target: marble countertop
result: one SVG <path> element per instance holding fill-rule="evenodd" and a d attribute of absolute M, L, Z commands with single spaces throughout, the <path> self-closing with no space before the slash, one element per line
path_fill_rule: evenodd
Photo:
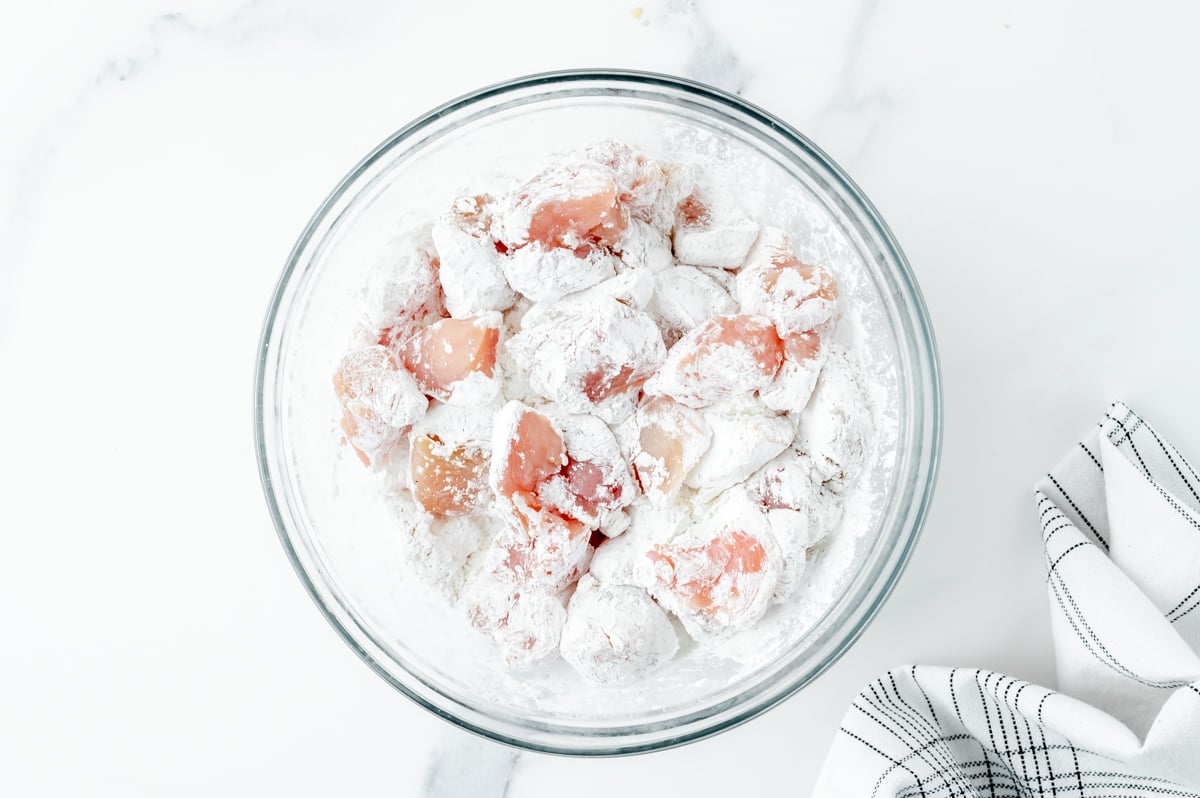
<path fill-rule="evenodd" d="M 627 3 L 436 3 L 197 0 L 12 5 L 0 30 L 0 406 L 0 613 L 7 642 L 0 649 L 0 791 L 13 795 L 369 794 L 538 798 L 544 796 L 806 794 L 852 694 L 889 666 L 911 662 L 985 667 L 1052 684 L 1054 675 L 1031 486 L 1115 397 L 1128 402 L 1187 452 L 1200 453 L 1196 225 L 1200 214 L 1200 112 L 1194 99 L 1200 7 L 1190 3 L 963 3 L 905 0 L 887 3 L 647 2 L 639 19 Z M 452 96 L 518 74 L 576 66 L 618 66 L 683 74 L 736 92 L 798 126 L 849 171 L 891 224 L 924 288 L 942 350 L 947 425 L 942 476 L 924 537 L 898 589 L 858 644 L 818 682 L 761 718 L 710 740 L 655 755 L 593 762 L 516 753 L 459 732 L 410 703 L 362 665 L 316 612 L 280 551 L 260 493 L 251 439 L 251 382 L 261 317 L 287 252 L 315 206 L 358 158 L 404 122 Z"/>

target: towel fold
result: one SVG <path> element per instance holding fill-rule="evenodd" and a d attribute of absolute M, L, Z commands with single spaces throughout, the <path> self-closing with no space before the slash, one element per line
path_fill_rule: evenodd
<path fill-rule="evenodd" d="M 1043 538 L 1059 689 L 1052 690 L 990 671 L 922 666 L 897 668 L 863 689 L 848 711 L 818 780 L 816 796 L 1063 796 L 1091 798 L 1125 796 L 1200 797 L 1200 477 L 1164 438 L 1123 403 L 1114 403 L 1097 426 L 1036 486 L 1035 503 Z"/>

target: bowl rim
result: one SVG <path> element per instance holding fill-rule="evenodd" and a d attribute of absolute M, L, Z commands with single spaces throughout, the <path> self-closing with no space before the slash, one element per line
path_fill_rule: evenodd
<path fill-rule="evenodd" d="M 335 186 L 316 209 L 293 246 L 271 296 L 259 339 L 254 387 L 254 436 L 259 477 L 271 520 L 288 559 L 311 599 L 342 640 L 379 676 L 420 707 L 468 732 L 518 749 L 566 756 L 613 757 L 664 750 L 704 739 L 736 727 L 773 708 L 824 674 L 849 650 L 868 627 L 891 594 L 905 570 L 925 525 L 940 469 L 943 433 L 943 393 L 939 352 L 925 300 L 908 261 L 886 222 L 855 182 L 832 158 L 790 124 L 760 107 L 722 89 L 680 76 L 632 69 L 582 68 L 533 73 L 488 85 L 445 102 L 396 130 L 364 156 Z M 508 735 L 454 714 L 424 697 L 394 677 L 356 639 L 323 600 L 309 571 L 305 568 L 289 536 L 272 479 L 265 431 L 264 400 L 272 335 L 279 320 L 278 312 L 301 256 L 330 210 L 379 158 L 401 142 L 449 114 L 496 96 L 551 84 L 568 84 L 589 81 L 615 81 L 635 87 L 679 90 L 722 105 L 775 132 L 812 156 L 853 200 L 864 222 L 879 238 L 907 290 L 917 337 L 923 338 L 928 394 L 926 401 L 929 449 L 922 490 L 912 496 L 915 507 L 908 536 L 899 542 L 895 563 L 875 592 L 860 619 L 814 669 L 782 690 L 742 707 L 739 712 L 716 723 L 686 733 L 638 744 L 622 745 L 617 738 L 609 748 L 577 749 L 567 745 L 533 742 Z"/>

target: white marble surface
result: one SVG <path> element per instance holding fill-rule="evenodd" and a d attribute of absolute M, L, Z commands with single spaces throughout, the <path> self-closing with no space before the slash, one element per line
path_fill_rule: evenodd
<path fill-rule="evenodd" d="M 640 21 L 627 3 L 440 3 L 190 0 L 50 3 L 6 3 L 0 34 L 0 558 L 0 792 L 11 795 L 371 794 L 405 796 L 805 795 L 852 693 L 884 668 L 909 661 L 989 667 L 1041 682 L 1054 679 L 1030 486 L 1114 397 L 1122 397 L 1193 457 L 1200 457 L 1196 226 L 1200 215 L 1195 4 L 889 2 L 885 3 L 648 2 Z M 940 340 L 947 397 L 943 476 L 923 540 L 899 588 L 855 649 L 807 691 L 740 729 L 676 751 L 603 762 L 520 755 L 464 735 L 407 702 L 362 665 L 317 614 L 283 557 L 261 499 L 251 442 L 251 380 L 261 315 L 290 244 L 326 192 L 367 149 L 414 116 L 455 94 L 520 73 L 572 66 L 621 66 L 679 73 L 737 91 L 803 129 L 850 171 L 892 225 L 924 287 Z"/>

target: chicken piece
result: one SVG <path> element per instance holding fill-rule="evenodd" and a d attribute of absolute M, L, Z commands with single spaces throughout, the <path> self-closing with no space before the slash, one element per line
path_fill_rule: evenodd
<path fill-rule="evenodd" d="M 596 548 L 589 565 L 588 573 L 604 584 L 632 585 L 648 589 L 654 582 L 651 564 L 646 555 L 652 545 L 673 540 L 693 525 L 693 520 L 685 510 L 673 504 L 649 505 L 638 503 L 629 508 L 631 521 L 629 529 L 621 536 L 603 541 Z"/>
<path fill-rule="evenodd" d="M 780 335 L 784 337 L 814 329 L 830 320 L 837 308 L 838 291 L 836 279 L 826 267 L 803 264 L 793 252 L 789 237 L 776 227 L 764 230 L 737 277 L 737 296 L 742 312 L 765 316 L 775 324 Z"/>
<path fill-rule="evenodd" d="M 334 391 L 342 407 L 341 427 L 346 439 L 365 466 L 377 465 L 393 444 L 397 442 L 404 431 L 425 413 L 428 403 L 411 375 L 401 369 L 394 355 L 385 346 L 371 345 L 348 353 L 341 361 L 333 377 Z"/>
<path fill-rule="evenodd" d="M 582 155 L 588 160 L 603 166 L 612 171 L 618 190 L 618 200 L 632 217 L 645 220 L 649 211 L 655 203 L 667 182 L 667 172 L 663 166 L 635 151 L 626 144 L 607 138 L 589 145 L 582 150 Z"/>
<path fill-rule="evenodd" d="M 781 555 L 765 517 L 745 494 L 741 491 L 728 494 L 707 519 L 672 541 L 651 546 L 646 555 L 652 566 L 654 581 L 650 591 L 662 606 L 679 617 L 690 634 L 697 639 L 731 633 L 749 627 L 765 613 L 779 578 Z"/>
<path fill-rule="evenodd" d="M 521 294 L 536 302 L 553 302 L 571 294 L 587 289 L 613 277 L 617 271 L 618 260 L 608 249 L 586 243 L 573 248 L 547 247 L 537 241 L 510 252 L 501 259 L 501 266 L 508 283 Z"/>
<path fill-rule="evenodd" d="M 449 445 L 434 435 L 422 435 L 411 438 L 411 490 L 416 501 L 428 512 L 437 517 L 459 516 L 469 514 L 484 504 L 491 496 L 487 482 L 489 459 L 487 451 L 483 447 L 467 445 Z"/>
<path fill-rule="evenodd" d="M 711 432 L 711 444 L 687 475 L 686 484 L 697 489 L 724 490 L 745 480 L 792 443 L 796 430 L 790 420 L 775 414 L 750 397 L 741 397 L 717 403 L 703 412 L 704 423 Z"/>
<path fill-rule="evenodd" d="M 492 535 L 488 518 L 478 515 L 438 518 L 425 513 L 414 512 L 413 503 L 405 498 L 397 498 L 400 559 L 407 571 L 419 580 L 450 600 L 456 601 L 466 581 L 469 561 L 484 547 Z"/>
<path fill-rule="evenodd" d="M 734 204 L 712 197 L 708 192 L 696 191 L 684 198 L 677 207 L 673 237 L 673 247 L 676 258 L 683 263 L 695 266 L 710 266 L 731 269 L 740 267 L 759 234 L 759 225 Z"/>
<path fill-rule="evenodd" d="M 652 672 L 673 657 L 678 648 L 678 637 L 666 613 L 640 588 L 620 585 L 603 585 L 586 574 L 580 581 L 568 605 L 566 622 L 562 628 L 560 648 L 561 655 L 585 680 L 600 686 L 626 683 Z"/>
<path fill-rule="evenodd" d="M 633 467 L 642 491 L 652 503 L 661 504 L 673 498 L 686 478 L 709 448 L 712 438 L 711 431 L 700 413 L 665 396 L 645 397 L 635 413 L 639 427 L 638 451 L 633 460 Z"/>
<path fill-rule="evenodd" d="M 507 527 L 494 537 L 483 561 L 485 570 L 527 588 L 556 593 L 570 586 L 586 571 L 593 551 L 586 526 L 548 509 L 531 503 L 527 494 L 517 494 L 511 500 Z"/>
<path fill-rule="evenodd" d="M 418 331 L 404 347 L 404 363 L 425 393 L 449 404 L 471 406 L 488 404 L 500 394 L 501 378 L 496 367 L 496 354 L 502 320 L 500 313 L 490 312 L 474 319 L 444 319 Z"/>
<path fill-rule="evenodd" d="M 591 529 L 598 529 L 609 536 L 617 536 L 628 526 L 628 519 L 622 510 L 633 500 L 636 490 L 629 467 L 612 432 L 599 418 L 587 415 L 562 414 L 555 417 L 566 448 L 566 465 L 557 473 L 545 479 L 537 488 L 537 496 L 546 507 L 566 517 L 573 518 Z"/>
<path fill-rule="evenodd" d="M 809 513 L 805 510 L 778 508 L 766 511 L 766 517 L 772 536 L 779 546 L 781 557 L 781 565 L 780 574 L 772 597 L 775 602 L 785 601 L 794 594 L 807 567 L 808 551 L 812 544 Z"/>
<path fill-rule="evenodd" d="M 494 541 L 485 566 L 491 571 L 505 573 L 520 585 L 533 585 L 554 593 L 571 584 L 585 568 L 591 549 L 585 525 L 547 506 L 538 495 L 547 481 L 568 466 L 567 452 L 562 436 L 547 417 L 517 402 L 509 402 L 497 414 L 493 438 L 493 456 L 488 480 L 509 525 Z"/>
<path fill-rule="evenodd" d="M 618 422 L 632 412 L 637 390 L 662 363 L 666 353 L 660 334 L 649 316 L 616 300 L 599 298 L 585 306 L 569 303 L 551 312 L 536 314 L 531 311 L 523 321 L 521 331 L 508 342 L 508 349 L 518 366 L 528 372 L 530 386 L 541 395 L 556 402 L 568 412 L 593 414 L 610 423 Z"/>
<path fill-rule="evenodd" d="M 775 510 L 801 511 L 807 515 L 805 534 L 806 546 L 811 547 L 825 538 L 840 522 L 842 511 L 842 498 L 822 484 L 821 477 L 809 456 L 790 447 L 761 468 L 746 483 L 746 489 L 751 498 L 769 514 Z"/>
<path fill-rule="evenodd" d="M 570 295 L 554 303 L 542 303 L 536 306 L 537 311 L 527 317 L 531 323 L 539 323 L 553 316 L 562 315 L 569 308 L 573 307 L 586 309 L 598 302 L 617 301 L 624 305 L 637 310 L 645 310 L 650 302 L 655 290 L 655 278 L 648 268 L 628 268 L 592 287 Z"/>
<path fill-rule="evenodd" d="M 783 357 L 783 345 L 772 324 L 765 318 L 747 315 L 719 316 L 692 330 L 672 347 L 658 374 L 646 383 L 645 390 L 648 394 L 667 395 L 690 407 L 703 407 L 732 396 L 750 394 L 771 384 L 780 368 Z"/>
<path fill-rule="evenodd" d="M 510 401 L 501 408 L 496 417 L 493 438 L 494 455 L 490 472 L 490 484 L 498 498 L 509 498 L 518 493 L 533 495 L 544 480 L 560 471 L 567 463 L 565 443 L 549 418 L 516 401 Z"/>
<path fill-rule="evenodd" d="M 780 369 L 771 385 L 759 391 L 759 400 L 772 410 L 799 415 L 809 401 L 828 353 L 828 347 L 824 345 L 825 328 L 787 335 L 783 339 L 783 360 Z"/>
<path fill-rule="evenodd" d="M 491 311 L 503 311 L 512 306 L 517 295 L 509 285 L 501 267 L 501 256 L 490 233 L 492 198 L 486 195 L 458 197 L 450 210 L 434 223 L 431 234 L 440 262 L 438 273 L 447 311 L 453 318 L 469 318 Z"/>
<path fill-rule="evenodd" d="M 711 277 L 702 270 L 691 266 L 680 266 L 662 272 L 657 275 L 654 295 L 647 310 L 658 324 L 666 344 L 672 346 L 689 331 L 706 322 L 713 317 L 737 313 L 737 305 L 727 292 Z"/>
<path fill-rule="evenodd" d="M 429 244 L 414 245 L 411 238 L 402 238 L 389 246 L 387 270 L 390 276 L 387 281 L 373 288 L 368 297 L 366 317 L 364 323 L 370 337 L 374 342 L 396 351 L 422 327 L 445 315 L 444 299 L 439 279 L 440 262 Z"/>
<path fill-rule="evenodd" d="M 507 666 L 516 669 L 530 668 L 557 658 L 562 628 L 566 618 L 566 610 L 559 599 L 551 593 L 523 588 L 507 580 L 484 574 L 468 584 L 463 603 L 472 625 L 489 636 L 496 645 Z"/>
<path fill-rule="evenodd" d="M 609 247 L 619 241 L 628 223 L 628 217 L 620 201 L 621 192 L 612 169 L 599 163 L 585 161 L 577 163 L 558 163 L 551 166 L 512 192 L 498 204 L 493 232 L 507 250 L 512 251 L 535 242 L 548 249 L 560 248 L 571 250 L 587 245 Z"/>
<path fill-rule="evenodd" d="M 681 202 L 696 191 L 696 186 L 701 170 L 695 163 L 670 162 L 663 164 L 666 181 L 653 204 L 644 216 L 645 220 L 655 229 L 670 237 L 676 224 L 677 210 Z"/>
<path fill-rule="evenodd" d="M 663 272 L 675 265 L 670 238 L 658 228 L 647 222 L 635 218 L 631 220 L 629 225 L 621 239 L 613 248 L 620 260 L 617 269 L 643 268 L 655 273 Z"/>
<path fill-rule="evenodd" d="M 814 471 L 825 486 L 834 493 L 843 493 L 856 482 L 866 463 L 874 431 L 872 414 L 854 368 L 843 352 L 830 353 L 807 408 L 800 415 L 795 447 L 810 458 Z"/>

